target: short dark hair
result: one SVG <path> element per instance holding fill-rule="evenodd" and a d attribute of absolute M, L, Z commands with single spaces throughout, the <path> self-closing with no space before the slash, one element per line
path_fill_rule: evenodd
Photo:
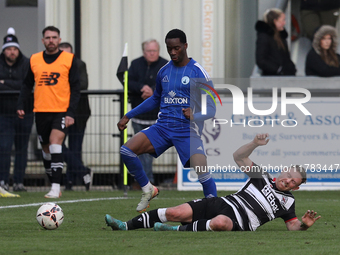
<path fill-rule="evenodd" d="M 172 29 L 174 30 L 169 31 L 166 36 L 165 38 L 165 42 L 168 38 L 169 39 L 179 38 L 181 43 L 187 43 L 186 35 L 182 30 L 176 29 Z"/>
<path fill-rule="evenodd" d="M 71 52 L 73 52 L 73 48 L 71 44 L 67 42 L 63 42 L 59 44 L 59 48 L 71 48 Z"/>
<path fill-rule="evenodd" d="M 57 27 L 53 26 L 48 26 L 44 28 L 42 32 L 43 38 L 46 31 L 53 31 L 58 33 L 58 35 L 60 35 L 60 31 Z"/>

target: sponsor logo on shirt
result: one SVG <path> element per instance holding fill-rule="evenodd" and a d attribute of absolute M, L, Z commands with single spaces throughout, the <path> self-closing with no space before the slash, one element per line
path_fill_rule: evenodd
<path fill-rule="evenodd" d="M 173 97 L 175 98 L 165 97 L 164 99 L 164 103 L 167 104 L 188 104 L 188 100 L 187 98 Z"/>
<path fill-rule="evenodd" d="M 168 95 L 170 95 L 170 97 L 174 97 L 176 94 L 173 90 L 169 92 Z"/>
<path fill-rule="evenodd" d="M 279 210 L 279 209 L 276 203 L 275 202 L 275 196 L 272 192 L 270 187 L 268 186 L 270 185 L 266 185 L 261 191 L 264 196 L 265 196 L 269 203 L 274 213 Z"/>
<path fill-rule="evenodd" d="M 167 94 L 171 97 L 165 97 L 164 99 L 164 103 L 167 104 L 186 104 L 188 103 L 188 99 L 186 98 L 179 97 L 175 97 L 176 93 L 172 90 Z"/>
<path fill-rule="evenodd" d="M 57 84 L 58 82 L 58 78 L 60 77 L 60 73 L 52 72 L 49 75 L 47 72 L 43 72 L 43 73 L 39 81 L 38 82 L 38 86 L 46 85 L 48 86 L 52 86 Z"/>

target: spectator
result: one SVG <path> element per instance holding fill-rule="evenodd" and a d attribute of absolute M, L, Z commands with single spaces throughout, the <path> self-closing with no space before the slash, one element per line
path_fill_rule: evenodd
<path fill-rule="evenodd" d="M 264 14 L 263 21 L 258 21 L 255 27 L 257 32 L 256 51 L 256 63 L 262 71 L 262 75 L 295 75 L 296 71 L 295 64 L 292 62 L 286 39 L 287 39 L 288 35 L 284 27 L 285 25 L 285 14 L 279 9 L 274 8 L 267 10 Z"/>
<path fill-rule="evenodd" d="M 59 45 L 61 41 L 59 29 L 53 26 L 48 26 L 41 31 L 43 36 L 42 41 L 46 50 L 32 55 L 30 59 L 30 66 L 18 99 L 17 115 L 21 118 L 25 118 L 25 113 L 23 104 L 31 92 L 34 86 L 34 106 L 35 118 L 38 136 L 42 147 L 43 160 L 46 173 L 51 183 L 51 189 L 45 196 L 45 198 L 57 198 L 61 197 L 60 186 L 62 176 L 63 164 L 62 144 L 68 127 L 74 124 L 74 116 L 80 97 L 80 88 L 78 70 L 74 55 L 70 53 L 59 50 Z"/>
<path fill-rule="evenodd" d="M 301 0 L 300 5 L 301 22 L 304 34 L 311 40 L 313 40 L 313 36 L 317 29 L 324 25 L 329 25 L 335 27 L 339 16 L 340 0 Z"/>
<path fill-rule="evenodd" d="M 151 39 L 142 43 L 143 56 L 140 57 L 132 61 L 129 70 L 128 84 L 129 90 L 129 98 L 133 109 L 146 99 L 152 96 L 156 86 L 156 77 L 160 68 L 165 65 L 168 61 L 159 56 L 160 45 L 155 39 Z M 131 119 L 134 132 L 137 133 L 155 123 L 156 121 L 159 108 L 157 108 L 149 112 L 137 116 Z M 139 156 L 144 170 L 151 183 L 154 183 L 154 178 L 152 168 L 153 157 L 149 154 L 143 154 Z"/>
<path fill-rule="evenodd" d="M 11 154 L 13 143 L 15 147 L 15 158 L 13 176 L 13 191 L 27 191 L 23 184 L 24 180 L 25 171 L 27 164 L 27 153 L 29 138 L 33 122 L 33 115 L 32 111 L 33 107 L 33 102 L 31 97 L 25 106 L 25 110 L 27 114 L 25 119 L 18 119 L 16 112 L 16 105 L 18 98 L 18 94 L 2 94 L 0 100 L 0 172 L 0 186 L 8 192 L 9 186 L 9 179 L 11 160 Z M 23 81 L 27 72 L 29 65 L 29 59 L 22 54 L 17 37 L 15 35 L 15 31 L 13 28 L 9 28 L 7 32 L 7 36 L 4 37 L 4 43 L 2 47 L 2 52 L 0 56 L 0 90 L 5 91 L 15 91 L 19 92 L 23 85 Z"/>
<path fill-rule="evenodd" d="M 66 181 L 65 190 L 72 190 L 72 186 L 76 183 L 78 178 L 81 177 L 84 185 L 88 191 L 90 187 L 91 177 L 91 170 L 83 165 L 82 158 L 82 145 L 87 121 L 91 114 L 89 103 L 88 96 L 87 94 L 81 94 L 80 100 L 77 108 L 75 114 L 75 121 L 74 125 L 70 126 L 68 130 L 68 146 L 67 148 L 64 141 L 63 146 L 64 159 L 67 164 Z M 80 90 L 88 90 L 88 76 L 85 62 L 84 62 L 78 58 L 74 58 L 78 67 L 80 86 Z M 63 42 L 59 44 L 59 49 L 69 53 L 73 53 L 72 45 L 67 42 Z"/>
<path fill-rule="evenodd" d="M 6 197 L 4 198 L 13 197 L 20 197 L 19 195 L 11 193 L 5 190 L 0 186 L 0 197 Z"/>
<path fill-rule="evenodd" d="M 334 27 L 328 25 L 324 25 L 316 32 L 312 44 L 312 48 L 309 52 L 306 58 L 305 67 L 305 71 L 307 76 L 311 75 L 312 76 L 330 77 L 335 76 L 340 76 L 340 69 L 339 65 L 340 55 L 336 53 L 337 45 L 337 35 L 336 31 Z"/>

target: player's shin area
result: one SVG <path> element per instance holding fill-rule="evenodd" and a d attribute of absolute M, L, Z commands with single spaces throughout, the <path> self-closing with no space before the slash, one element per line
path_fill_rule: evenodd
<path fill-rule="evenodd" d="M 209 173 L 209 166 L 196 166 L 194 167 L 195 171 L 198 175 L 206 173 Z"/>

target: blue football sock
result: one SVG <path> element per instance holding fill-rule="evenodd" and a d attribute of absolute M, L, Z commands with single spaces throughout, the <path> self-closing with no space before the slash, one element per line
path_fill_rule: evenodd
<path fill-rule="evenodd" d="M 199 180 L 202 185 L 205 198 L 206 197 L 217 197 L 217 193 L 215 181 L 212 178 L 210 173 L 206 173 L 199 176 Z"/>
<path fill-rule="evenodd" d="M 122 147 L 121 145 L 120 153 L 123 161 L 130 173 L 135 179 L 141 187 L 143 187 L 148 184 L 149 180 L 146 175 L 138 156 L 127 147 L 123 145 Z"/>

